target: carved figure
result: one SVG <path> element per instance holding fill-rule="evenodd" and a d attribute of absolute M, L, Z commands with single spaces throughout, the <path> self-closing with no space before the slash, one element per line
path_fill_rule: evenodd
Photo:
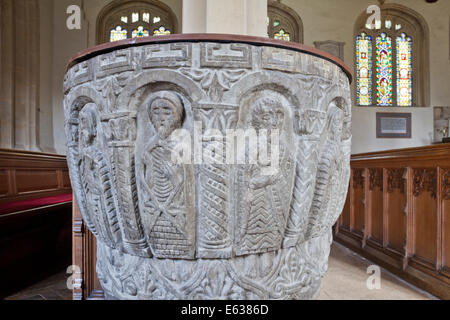
<path fill-rule="evenodd" d="M 341 211 L 335 212 L 338 206 L 337 202 L 339 199 L 337 192 L 341 191 L 340 184 L 344 180 L 343 174 L 341 142 L 343 137 L 343 131 L 344 111 L 333 102 L 328 113 L 327 126 L 327 139 L 321 153 L 317 169 L 316 185 L 311 208 L 308 228 L 306 232 L 306 238 L 312 238 L 324 234 L 326 229 L 336 220 Z"/>
<path fill-rule="evenodd" d="M 258 164 L 250 164 L 247 169 L 248 183 L 248 191 L 246 201 L 246 207 L 247 216 L 244 225 L 244 234 L 241 240 L 239 253 L 244 254 L 266 252 L 280 248 L 286 225 L 289 205 L 289 176 L 293 161 L 290 152 L 280 138 L 278 163 L 274 173 L 268 173 L 268 169 L 274 165 L 269 162 L 263 163 L 258 155 Z M 281 133 L 284 123 L 284 109 L 280 102 L 270 97 L 264 97 L 257 100 L 251 110 L 251 124 L 259 138 L 263 134 L 262 130 L 267 129 L 267 148 L 271 151 L 271 136 L 272 130 L 277 130 Z"/>
<path fill-rule="evenodd" d="M 157 134 L 145 145 L 142 161 L 142 171 L 137 175 L 142 177 L 140 182 L 141 192 L 144 196 L 145 223 L 144 228 L 147 233 L 149 243 L 155 256 L 163 258 L 194 258 L 194 238 L 187 228 L 187 205 L 185 187 L 186 174 L 184 165 L 176 163 L 172 160 L 172 155 L 176 141 L 170 138 L 171 133 L 177 128 L 181 127 L 184 116 L 184 109 L 180 98 L 173 93 L 165 91 L 155 94 L 147 109 L 150 120 Z"/>
<path fill-rule="evenodd" d="M 97 117 L 94 104 L 87 104 L 81 111 L 79 115 L 79 126 L 80 160 L 78 164 L 83 183 L 83 189 L 86 198 L 89 205 L 87 209 L 95 227 L 94 233 L 103 241 L 111 246 L 115 247 L 119 232 L 119 228 L 111 192 L 110 174 L 105 160 L 98 146 L 97 135 Z"/>

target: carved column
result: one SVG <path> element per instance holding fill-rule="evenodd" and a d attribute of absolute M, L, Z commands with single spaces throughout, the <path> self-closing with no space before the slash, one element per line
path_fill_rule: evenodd
<path fill-rule="evenodd" d="M 71 61 L 64 82 L 65 99 L 64 103 L 67 155 L 73 189 L 85 225 L 97 239 L 97 275 L 107 299 L 311 299 L 318 295 L 322 276 L 326 272 L 331 240 L 331 228 L 343 208 L 349 179 L 351 99 L 348 68 L 338 62 L 311 55 L 307 47 L 281 41 L 262 42 L 254 37 L 203 34 L 199 36 L 183 35 L 168 36 L 163 44 L 156 38 L 142 39 L 138 47 L 129 42 L 121 49 L 112 44 L 106 52 L 97 47 Z M 264 157 L 263 145 L 269 149 Z"/>

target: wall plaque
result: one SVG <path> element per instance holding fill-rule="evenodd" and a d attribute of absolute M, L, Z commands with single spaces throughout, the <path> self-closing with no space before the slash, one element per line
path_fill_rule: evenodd
<path fill-rule="evenodd" d="M 377 138 L 411 138 L 411 113 L 376 113 L 376 130 Z"/>

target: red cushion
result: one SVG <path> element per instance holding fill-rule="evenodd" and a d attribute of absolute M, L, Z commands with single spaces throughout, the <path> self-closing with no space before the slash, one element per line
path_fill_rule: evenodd
<path fill-rule="evenodd" d="M 0 215 L 20 211 L 41 207 L 56 204 L 65 202 L 72 201 L 72 193 L 67 193 L 69 194 L 65 194 L 40 198 L 12 202 L 0 204 Z"/>

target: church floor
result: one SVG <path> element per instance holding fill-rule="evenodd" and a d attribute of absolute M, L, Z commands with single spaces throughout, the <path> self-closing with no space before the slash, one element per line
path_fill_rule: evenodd
<path fill-rule="evenodd" d="M 381 267 L 381 284 L 380 289 L 369 290 L 365 284 L 370 274 L 367 273 L 367 267 L 374 264 L 339 244 L 333 242 L 329 262 L 329 269 L 323 280 L 319 300 L 351 299 L 366 300 L 381 299 L 404 300 L 412 299 L 421 300 L 434 299 L 436 298 L 419 289 L 405 282 Z M 66 283 L 69 275 L 62 271 L 62 272 L 38 283 L 14 295 L 7 298 L 7 300 L 69 300 L 72 298 L 71 291 L 67 289 Z"/>
<path fill-rule="evenodd" d="M 366 259 L 334 241 L 332 246 L 329 261 L 329 268 L 322 282 L 322 287 L 318 300 L 416 300 L 424 300 L 435 299 L 437 298 L 420 289 L 402 280 L 385 269 L 381 268 L 381 272 L 380 289 L 368 289 L 366 282 L 373 272 L 367 274 L 367 268 L 374 263 Z"/>

